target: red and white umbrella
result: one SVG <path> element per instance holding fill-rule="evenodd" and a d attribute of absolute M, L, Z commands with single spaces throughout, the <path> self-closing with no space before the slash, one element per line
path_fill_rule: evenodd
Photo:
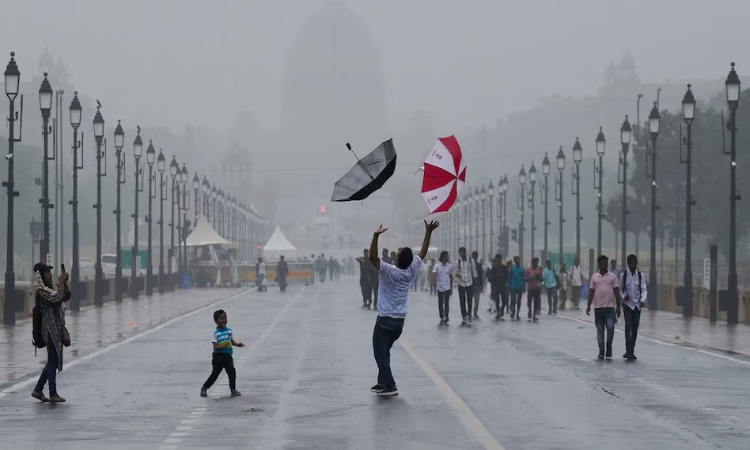
<path fill-rule="evenodd" d="M 422 194 L 431 213 L 449 211 L 456 200 L 465 183 L 466 175 L 466 165 L 463 159 L 461 148 L 454 135 L 444 138 L 439 138 L 435 146 L 424 161 L 424 172 Z"/>

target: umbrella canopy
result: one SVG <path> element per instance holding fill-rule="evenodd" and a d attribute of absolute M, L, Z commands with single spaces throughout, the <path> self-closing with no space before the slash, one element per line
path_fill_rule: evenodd
<path fill-rule="evenodd" d="M 394 173 L 396 166 L 397 155 L 391 138 L 381 144 L 373 151 L 361 159 L 357 159 L 357 164 L 335 183 L 331 201 L 342 202 L 363 200 L 382 187 L 385 183 Z M 351 152 L 351 147 L 347 142 L 347 147 Z"/>
<path fill-rule="evenodd" d="M 424 162 L 424 172 L 422 194 L 431 213 L 449 211 L 456 200 L 465 183 L 466 177 L 466 166 L 464 162 L 461 149 L 454 135 L 444 138 L 439 138 L 436 144 Z"/>

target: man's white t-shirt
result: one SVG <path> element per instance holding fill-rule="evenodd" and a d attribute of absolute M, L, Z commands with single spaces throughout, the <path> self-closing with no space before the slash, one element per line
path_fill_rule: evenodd
<path fill-rule="evenodd" d="M 266 266 L 265 262 L 261 262 L 259 265 L 259 274 L 266 275 Z"/>
<path fill-rule="evenodd" d="M 384 316 L 398 318 L 404 318 L 408 312 L 408 298 L 410 287 L 414 282 L 422 265 L 422 261 L 418 256 L 414 256 L 413 260 L 410 266 L 405 270 L 391 264 L 387 263 L 381 259 L 380 263 L 378 301 L 378 312 L 380 316 Z"/>

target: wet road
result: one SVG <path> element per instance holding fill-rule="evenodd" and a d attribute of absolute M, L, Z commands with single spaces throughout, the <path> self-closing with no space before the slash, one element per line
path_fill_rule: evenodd
<path fill-rule="evenodd" d="M 457 299 L 452 298 L 452 323 L 439 328 L 435 298 L 419 293 L 413 296 L 404 334 L 392 353 L 392 363 L 401 396 L 381 399 L 369 392 L 377 376 L 370 343 L 375 312 L 359 309 L 358 286 L 353 280 L 308 287 L 293 287 L 286 294 L 249 292 L 159 320 L 152 326 L 67 358 L 67 367 L 58 377 L 58 390 L 69 402 L 56 405 L 38 403 L 29 396 L 33 383 L 20 376 L 0 393 L 0 448 L 113 449 L 500 449 L 747 449 L 750 441 L 750 395 L 746 389 L 750 359 L 678 345 L 659 339 L 640 339 L 637 348 L 638 362 L 597 361 L 594 326 L 575 317 L 542 316 L 540 324 L 489 320 L 489 314 L 469 328 L 459 326 Z M 210 372 L 210 336 L 213 329 L 212 310 L 220 307 L 226 310 L 236 338 L 249 346 L 234 350 L 241 398 L 231 398 L 224 374 L 206 398 L 199 397 L 199 388 Z M 622 357 L 625 337 L 617 333 L 614 356 Z M 97 339 L 92 332 L 83 339 Z"/>

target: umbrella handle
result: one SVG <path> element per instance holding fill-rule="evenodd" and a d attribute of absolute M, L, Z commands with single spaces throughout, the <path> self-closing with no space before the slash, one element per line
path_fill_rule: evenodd
<path fill-rule="evenodd" d="M 357 156 L 352 149 L 351 145 L 347 141 L 346 145 L 347 149 L 353 154 L 358 163 L 372 180 L 374 180 L 374 178 L 369 172 L 366 168 L 361 162 L 361 161 Z"/>

